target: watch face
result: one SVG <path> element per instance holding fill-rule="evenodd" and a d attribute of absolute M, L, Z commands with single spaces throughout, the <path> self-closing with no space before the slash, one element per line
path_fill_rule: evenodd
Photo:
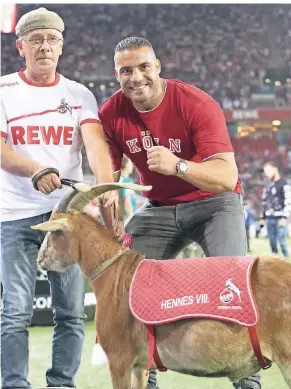
<path fill-rule="evenodd" d="M 181 162 L 179 167 L 182 172 L 186 172 L 188 169 L 188 167 L 186 163 L 185 162 Z"/>

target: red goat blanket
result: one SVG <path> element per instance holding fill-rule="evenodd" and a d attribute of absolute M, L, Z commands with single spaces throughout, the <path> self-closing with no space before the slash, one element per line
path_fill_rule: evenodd
<path fill-rule="evenodd" d="M 248 327 L 256 325 L 259 321 L 259 314 L 253 294 L 250 279 L 252 267 L 258 257 L 238 256 L 231 256 L 227 257 L 215 257 L 188 259 L 176 259 L 162 260 L 146 259 L 141 262 L 136 270 L 131 284 L 129 301 L 131 312 L 137 320 L 149 325 L 155 325 L 188 318 L 202 318 L 228 321 Z"/>

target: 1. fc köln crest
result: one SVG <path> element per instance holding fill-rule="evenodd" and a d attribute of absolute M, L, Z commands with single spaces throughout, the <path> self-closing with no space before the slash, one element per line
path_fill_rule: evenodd
<path fill-rule="evenodd" d="M 61 99 L 61 103 L 59 107 L 57 109 L 58 112 L 62 114 L 65 114 L 68 110 L 71 114 L 72 112 L 72 108 L 68 103 L 67 104 L 65 99 Z"/>

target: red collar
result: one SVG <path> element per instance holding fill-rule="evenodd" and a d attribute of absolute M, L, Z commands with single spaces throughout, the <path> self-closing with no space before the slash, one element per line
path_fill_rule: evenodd
<path fill-rule="evenodd" d="M 52 83 L 46 84 L 39 84 L 29 81 L 26 77 L 24 73 L 25 69 L 23 67 L 18 73 L 20 77 L 26 84 L 37 87 L 49 87 L 57 85 L 60 79 L 60 75 L 57 73 L 56 72 L 55 79 Z"/>

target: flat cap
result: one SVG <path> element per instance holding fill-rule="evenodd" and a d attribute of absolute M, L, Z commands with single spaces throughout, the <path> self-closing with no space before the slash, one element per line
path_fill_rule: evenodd
<path fill-rule="evenodd" d="M 15 31 L 17 36 L 19 37 L 29 30 L 40 29 L 56 29 L 62 33 L 65 28 L 64 23 L 61 17 L 57 13 L 50 11 L 43 7 L 36 9 L 25 14 L 20 18 L 16 26 Z"/>

